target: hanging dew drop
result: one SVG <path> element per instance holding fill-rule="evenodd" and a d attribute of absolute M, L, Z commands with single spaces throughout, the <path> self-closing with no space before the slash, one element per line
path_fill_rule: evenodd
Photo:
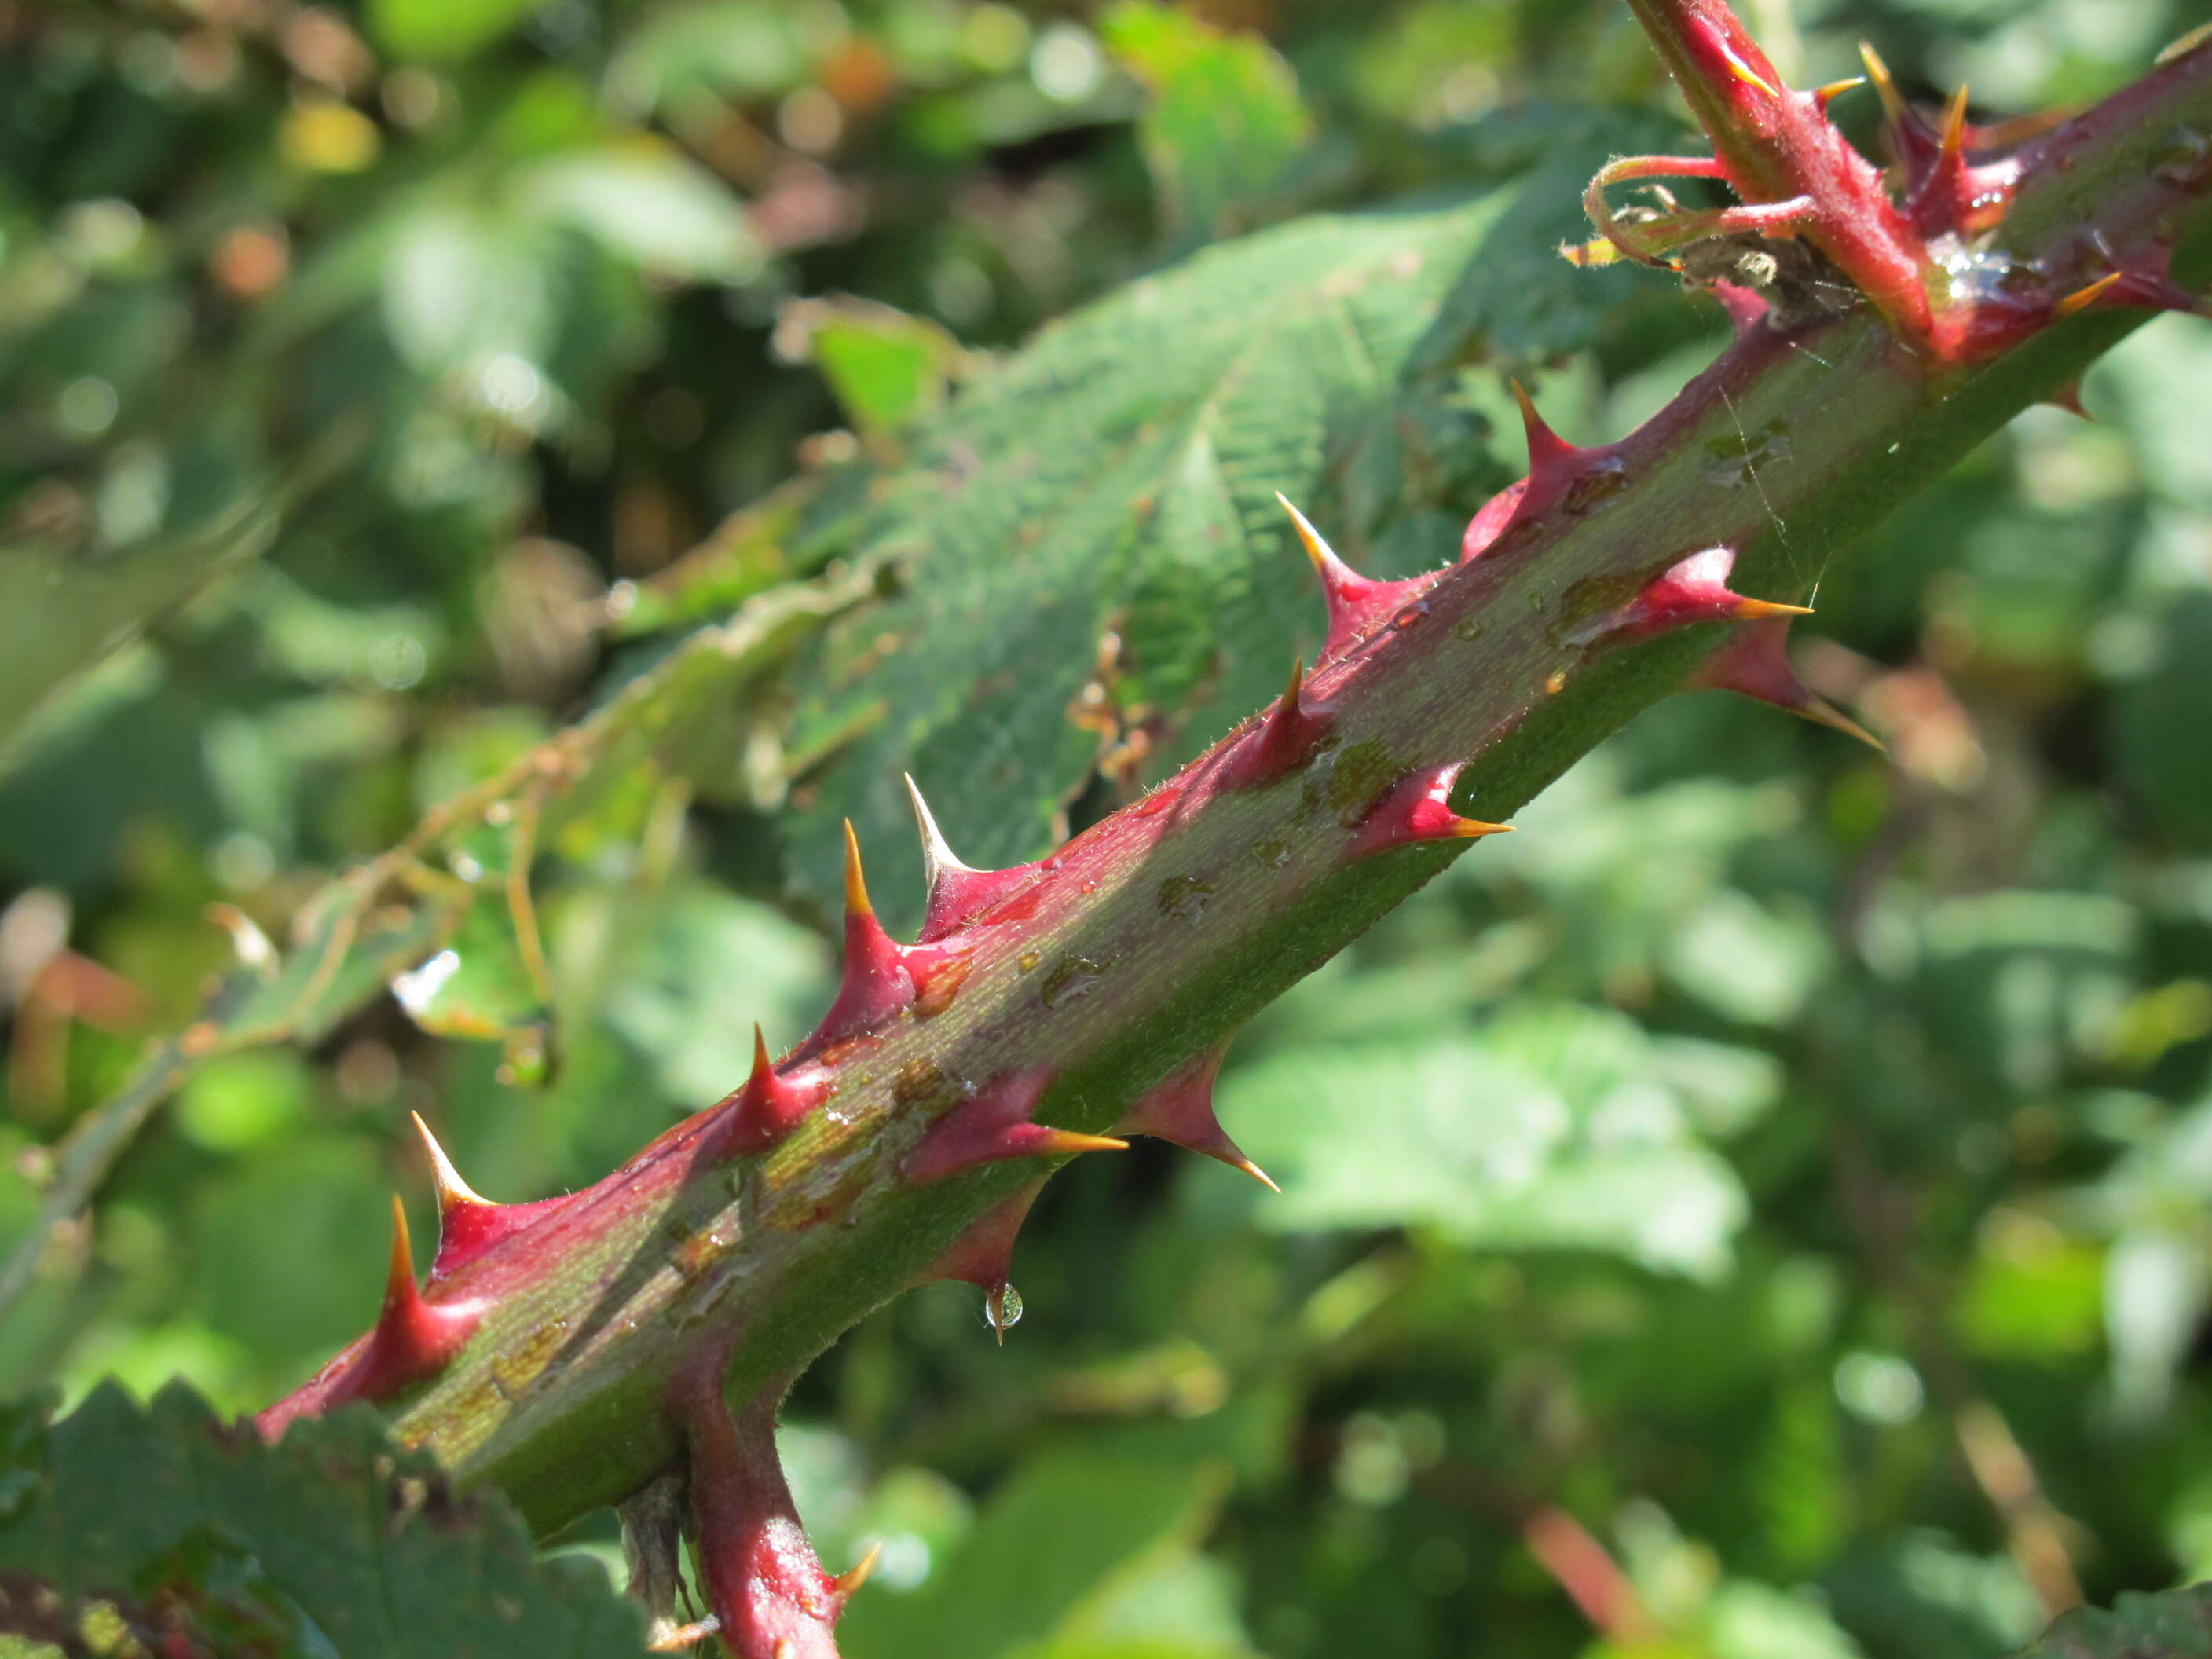
<path fill-rule="evenodd" d="M 986 1322 L 1002 1345 L 1006 1332 L 1020 1322 L 1024 1312 L 1024 1303 L 1019 1292 L 1009 1283 L 985 1293 L 983 1311 Z"/>

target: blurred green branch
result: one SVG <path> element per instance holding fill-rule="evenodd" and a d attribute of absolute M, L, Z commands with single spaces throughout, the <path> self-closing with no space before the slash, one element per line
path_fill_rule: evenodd
<path fill-rule="evenodd" d="M 194 1022 L 156 1044 L 127 1085 L 80 1119 L 54 1152 L 36 1225 L 0 1265 L 0 1316 L 28 1289 L 52 1238 L 84 1208 L 158 1105 L 208 1059 L 259 1045 L 313 1041 L 450 946 L 480 903 L 502 906 L 536 987 L 546 979 L 530 894 L 532 866 L 540 851 L 556 845 L 562 829 L 615 794 L 687 789 L 701 772 L 725 773 L 728 757 L 718 751 L 743 690 L 833 617 L 879 592 L 890 568 L 880 561 L 834 568 L 814 580 L 779 588 L 745 603 L 726 622 L 698 629 L 619 690 L 602 708 L 487 779 L 427 811 L 405 840 L 331 882 L 302 907 L 282 956 L 250 932 L 240 963 L 222 976 Z M 422 1012 L 429 1012 L 442 983 L 425 992 Z M 543 1066 L 542 1049 L 526 1062 Z"/>

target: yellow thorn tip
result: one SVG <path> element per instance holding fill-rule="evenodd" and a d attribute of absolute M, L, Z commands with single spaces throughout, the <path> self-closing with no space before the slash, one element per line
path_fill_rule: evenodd
<path fill-rule="evenodd" d="M 1276 491 L 1276 498 L 1291 520 L 1296 532 L 1309 558 L 1317 572 L 1326 576 L 1329 565 L 1336 558 L 1331 547 L 1301 511 L 1281 491 Z"/>
<path fill-rule="evenodd" d="M 459 1205 L 483 1205 L 490 1202 L 477 1194 L 461 1177 L 418 1111 L 410 1115 L 430 1163 L 432 1176 L 441 1213 Z"/>
<path fill-rule="evenodd" d="M 2061 300 L 2054 308 L 2054 319 L 2062 319 L 2074 315 L 2090 306 L 2106 290 L 2121 280 L 2123 272 L 2114 270 Z"/>
<path fill-rule="evenodd" d="M 848 1597 L 864 1585 L 876 1567 L 883 1549 L 882 1542 L 878 1540 L 872 1544 L 857 1563 L 833 1580 L 833 1591 L 842 1597 Z"/>
<path fill-rule="evenodd" d="M 1729 71 L 1735 78 L 1764 92 L 1771 97 L 1779 100 L 1782 95 L 1779 89 L 1739 58 L 1734 51 L 1723 44 L 1721 47 L 1723 60 Z"/>
<path fill-rule="evenodd" d="M 2212 40 L 2212 23 L 2206 23 L 2188 31 L 2162 48 L 2154 59 L 2154 64 L 2161 67 Z"/>
<path fill-rule="evenodd" d="M 1049 1157 L 1077 1154 L 1089 1152 L 1127 1150 L 1129 1142 L 1113 1137 L 1086 1134 L 1077 1132 L 1054 1128 L 1051 1129 L 1035 1155 Z"/>
<path fill-rule="evenodd" d="M 1802 718 L 1824 726 L 1864 744 L 1881 755 L 1887 756 L 1887 746 L 1875 735 L 1824 699 L 1814 696 L 1803 708 L 1796 711 Z"/>
<path fill-rule="evenodd" d="M 1544 424 L 1526 388 L 1517 379 L 1509 377 L 1508 384 L 1526 426 L 1540 428 Z"/>
<path fill-rule="evenodd" d="M 387 1301 L 397 1301 L 413 1295 L 416 1289 L 410 1236 L 404 1205 L 398 1194 L 391 1197 L 394 1226 L 393 1247 L 386 1292 Z"/>
<path fill-rule="evenodd" d="M 845 899 L 848 913 L 856 915 L 872 915 L 872 908 L 866 886 L 856 835 L 850 820 L 844 821 L 846 854 L 844 878 Z"/>
<path fill-rule="evenodd" d="M 1808 616 L 1814 614 L 1812 607 L 1753 599 L 1740 599 L 1736 606 L 1736 619 L 1747 621 L 1760 620 L 1780 617 Z"/>
<path fill-rule="evenodd" d="M 1941 135 L 1942 148 L 1948 154 L 1956 155 L 1962 150 L 1966 113 L 1968 88 L 1962 82 L 1947 106 Z"/>
<path fill-rule="evenodd" d="M 1905 108 L 1889 70 L 1870 43 L 1863 40 L 1859 44 L 1859 52 L 1887 117 L 1893 124 L 1901 124 L 1905 116 Z"/>
<path fill-rule="evenodd" d="M 1249 1176 L 1264 1186 L 1272 1193 L 1279 1196 L 1282 1190 L 1275 1181 L 1251 1160 L 1242 1157 L 1231 1162 L 1231 1167 Z"/>

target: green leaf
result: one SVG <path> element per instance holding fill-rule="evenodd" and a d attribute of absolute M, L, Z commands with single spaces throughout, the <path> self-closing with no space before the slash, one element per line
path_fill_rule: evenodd
<path fill-rule="evenodd" d="M 540 5 L 543 0 L 372 0 L 368 9 L 371 30 L 389 51 L 399 58 L 428 61 L 452 61 L 469 57 L 505 35 Z"/>
<path fill-rule="evenodd" d="M 1218 1501 L 1221 1471 L 1207 1464 L 1067 1449 L 1029 1460 L 994 1498 L 954 1557 L 912 1596 L 861 1597 L 850 1607 L 840 1631 L 841 1643 L 854 1653 L 898 1654 L 902 1659 L 994 1659 L 1049 1640 L 1131 1565 L 1155 1551 L 1196 1540 Z"/>
<path fill-rule="evenodd" d="M 1456 379 L 1459 357 L 1483 345 L 1543 354 L 1591 339 L 1618 289 L 1552 257 L 1542 270 L 1492 262 L 1491 238 L 1552 246 L 1573 229 L 1588 175 L 1632 136 L 1619 124 L 1554 125 L 1547 158 L 1522 179 L 1452 204 L 1307 219 L 1202 254 L 1075 314 L 965 389 L 942 422 L 916 437 L 909 464 L 876 480 L 854 548 L 904 561 L 911 585 L 900 598 L 836 630 L 803 673 L 792 749 L 799 762 L 835 756 L 793 831 L 795 882 L 826 904 L 836 890 L 840 818 L 859 829 L 890 921 L 912 918 L 920 863 L 900 773 L 914 773 L 963 859 L 1002 865 L 1034 854 L 1049 840 L 1054 815 L 1100 754 L 1102 724 L 1159 730 L 1170 757 L 1193 752 L 1278 691 L 1289 658 L 1319 645 L 1322 609 L 1273 492 L 1304 505 L 1346 557 L 1373 575 L 1402 574 L 1450 555 L 1467 515 L 1518 465 L 1518 429 L 1487 457 Z M 1514 331 L 1509 345 L 1480 332 L 1493 312 Z"/>
<path fill-rule="evenodd" d="M 734 283 L 757 272 L 763 258 L 738 201 L 710 173 L 668 149 L 645 144 L 569 154 L 545 161 L 516 180 L 514 188 L 519 204 L 537 215 L 568 226 L 596 240 L 611 254 L 654 273 L 692 281 Z"/>
<path fill-rule="evenodd" d="M 704 1101 L 716 1098 L 749 1070 L 752 1059 L 751 1021 L 758 1021 L 779 1053 L 807 1029 L 834 989 L 822 940 L 763 906 L 742 902 L 702 883 L 660 915 L 640 952 L 642 966 L 632 970 L 611 990 L 606 1018 L 645 1057 L 672 1100 Z"/>
<path fill-rule="evenodd" d="M 551 1040 L 548 990 L 534 920 L 520 921 L 503 898 L 479 892 L 454 932 L 434 955 L 393 980 L 395 996 L 415 1024 L 433 1036 L 501 1043 L 513 1076 L 533 1081 L 542 1079 Z"/>
<path fill-rule="evenodd" d="M 2021 1651 L 2017 1659 L 2212 1659 L 2212 1584 L 2154 1594 L 2122 1594 L 2112 1609 L 2081 1608 L 2064 1615 L 2038 1641 Z"/>
<path fill-rule="evenodd" d="M 1244 1633 L 1239 1609 L 1243 1598 L 1237 1577 L 1218 1559 L 1194 1549 L 1171 1547 L 1149 1553 L 1146 1559 L 1116 1576 L 1115 1581 L 1066 1624 L 1048 1648 L 1034 1651 L 1036 1659 L 1249 1659 L 1254 1650 Z"/>
<path fill-rule="evenodd" d="M 785 92 L 799 83 L 810 71 L 815 53 L 807 40 L 810 20 L 802 8 L 757 0 L 709 0 L 703 3 L 664 9 L 629 35 L 614 58 L 607 76 L 608 89 L 617 105 L 641 116 L 671 107 L 759 98 Z"/>
<path fill-rule="evenodd" d="M 1147 0 L 1123 0 L 1101 18 L 1100 36 L 1110 52 L 1144 84 L 1150 96 L 1139 125 L 1140 140 L 1158 188 L 1170 243 L 1188 249 L 1230 228 L 1237 211 L 1262 199 L 1275 189 L 1311 137 L 1312 126 L 1290 68 L 1265 40 L 1255 35 L 1230 35 L 1188 13 Z"/>
<path fill-rule="evenodd" d="M 387 250 L 381 280 L 381 307 L 386 331 L 404 360 L 423 373 L 441 373 L 469 361 L 508 353 L 534 362 L 544 360 L 557 324 L 544 251 L 519 237 L 513 222 L 443 203 L 404 216 L 396 229 Z"/>
<path fill-rule="evenodd" d="M 2014 890 L 1948 899 L 1930 908 L 1924 921 L 1920 986 L 1932 1004 L 1946 1010 L 1941 1036 L 1945 1046 L 1990 1079 L 2030 1097 L 2055 1085 L 2070 1065 L 2103 1057 L 2130 991 L 2132 962 L 2138 951 L 2139 919 L 2128 903 L 2099 894 Z"/>
<path fill-rule="evenodd" d="M 954 337 L 938 325 L 887 307 L 854 300 L 805 301 L 787 307 L 779 319 L 778 345 L 787 355 L 809 352 L 852 424 L 864 436 L 880 439 L 899 426 L 943 410 L 950 382 L 963 368 L 964 355 Z"/>
<path fill-rule="evenodd" d="M 2120 776 L 2130 795 L 2193 851 L 2212 848 L 2212 769 L 2204 766 L 2200 735 L 2212 726 L 2212 684 L 2202 671 L 2212 647 L 2212 593 L 2192 592 L 2178 594 L 2153 625 L 2155 645 L 2145 672 L 2124 684 L 2112 706 L 2111 720 Z"/>
<path fill-rule="evenodd" d="M 278 1446 L 265 1446 L 248 1426 L 222 1424 L 189 1389 L 172 1386 L 143 1410 L 110 1384 L 51 1427 L 33 1406 L 0 1407 L 0 1566 L 35 1577 L 62 1597 L 56 1629 L 73 1632 L 88 1608 L 101 1605 L 144 1633 L 183 1627 L 195 1651 L 345 1656 L 345 1659 L 587 1659 L 645 1654 L 642 1615 L 589 1563 L 541 1563 L 521 1522 L 496 1492 L 455 1497 L 428 1456 L 399 1449 L 366 1408 L 292 1426 Z"/>
<path fill-rule="evenodd" d="M 328 477 L 359 435 L 350 431 L 327 440 L 294 467 L 287 479 L 249 489 L 222 513 L 188 533 L 157 537 L 94 557 L 51 542 L 33 540 L 0 546 L 0 773 L 21 758 L 25 748 L 14 741 L 25 721 L 56 688 L 112 655 L 223 575 L 258 558 L 272 544 L 285 515 L 301 497 Z"/>
<path fill-rule="evenodd" d="M 1283 1185 L 1284 1197 L 1258 1206 L 1255 1218 L 1273 1231 L 1425 1225 L 1462 1246 L 1497 1249 L 1580 1249 L 1620 1255 L 1649 1268 L 1713 1278 L 1727 1267 L 1729 1239 L 1746 1215 L 1747 1200 L 1728 1164 L 1694 1139 L 1683 1093 L 1658 1073 L 1644 1033 L 1620 1017 L 1565 1005 L 1512 1010 L 1475 1035 L 1412 1048 L 1403 1043 L 1292 1048 L 1227 1074 L 1221 1087 L 1223 1118 L 1249 1154 Z"/>

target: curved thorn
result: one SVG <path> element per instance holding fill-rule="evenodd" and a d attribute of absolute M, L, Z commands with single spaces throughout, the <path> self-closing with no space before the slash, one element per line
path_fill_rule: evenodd
<path fill-rule="evenodd" d="M 848 915 L 872 917 L 874 912 L 866 887 L 860 854 L 854 829 L 850 819 L 847 817 L 843 825 L 846 849 L 844 872 L 844 895 Z"/>
<path fill-rule="evenodd" d="M 1940 136 L 1940 149 L 1945 158 L 1956 161 L 1963 153 L 1968 90 L 1967 84 L 1961 82 L 1947 106 Z"/>
<path fill-rule="evenodd" d="M 1291 520 L 1295 532 L 1316 570 L 1326 586 L 1334 587 L 1343 578 L 1358 578 L 1346 567 L 1303 513 L 1279 489 L 1274 496 Z"/>
<path fill-rule="evenodd" d="M 2081 379 L 2077 377 L 2055 389 L 2040 401 L 2094 424 L 2094 419 L 2082 402 Z"/>
<path fill-rule="evenodd" d="M 746 1081 L 726 1101 L 728 1115 L 714 1155 L 755 1156 L 770 1152 L 791 1134 L 826 1092 L 818 1083 L 793 1083 L 777 1074 L 759 1024 L 756 1023 L 754 1059 Z"/>
<path fill-rule="evenodd" d="M 1033 1126 L 1040 1132 L 1030 1139 L 1024 1156 L 1053 1157 L 1101 1151 L 1128 1151 L 1128 1141 L 1118 1138 L 1084 1133 L 1047 1126 Z"/>
<path fill-rule="evenodd" d="M 927 1186 L 984 1164 L 1018 1158 L 1063 1157 L 1091 1151 L 1127 1150 L 1127 1142 L 1110 1137 L 1085 1134 L 1032 1121 L 1031 1115 L 1045 1092 L 1051 1076 L 1041 1069 L 1006 1074 L 936 1119 L 900 1163 L 901 1176 L 908 1186 Z"/>
<path fill-rule="evenodd" d="M 1306 670 L 1302 658 L 1294 658 L 1285 693 L 1263 718 L 1261 725 L 1231 757 L 1224 787 L 1233 788 L 1265 787 L 1299 767 L 1310 757 L 1328 730 L 1330 717 L 1309 711 L 1302 697 Z"/>
<path fill-rule="evenodd" d="M 1868 77 L 1863 76 L 1848 77 L 1827 83 L 1814 89 L 1813 94 L 1820 109 L 1824 112 L 1835 98 L 1844 93 L 1868 84 Z"/>
<path fill-rule="evenodd" d="M 1229 1046 L 1226 1040 L 1154 1085 L 1137 1101 L 1115 1127 L 1124 1133 L 1142 1133 L 1215 1159 L 1255 1179 L 1279 1195 L 1282 1189 L 1237 1146 L 1219 1123 L 1212 1100 L 1215 1081 Z"/>
<path fill-rule="evenodd" d="M 1514 826 L 1485 822 L 1460 815 L 1451 807 L 1449 797 L 1465 763 L 1454 763 L 1410 772 L 1383 788 L 1363 817 L 1348 856 L 1356 860 L 1402 846 L 1441 841 L 1468 840 L 1513 831 Z"/>
<path fill-rule="evenodd" d="M 1042 1174 L 1024 1184 L 1013 1195 L 966 1225 L 952 1243 L 913 1283 L 962 1282 L 989 1293 L 1010 1282 L 1012 1254 L 1029 1213 L 1048 1178 Z"/>
<path fill-rule="evenodd" d="M 1686 684 L 1691 688 L 1728 690 L 1837 731 L 1886 754 L 1886 747 L 1877 738 L 1802 684 L 1788 656 L 1789 618 L 1759 623 L 1740 629 L 1693 671 Z"/>
<path fill-rule="evenodd" d="M 1576 447 L 1560 438 L 1542 418 L 1526 388 L 1517 379 L 1510 378 L 1508 384 L 1523 420 L 1529 470 L 1532 477 L 1540 465 L 1572 458 L 1577 453 Z"/>
<path fill-rule="evenodd" d="M 891 940 L 876 916 L 865 884 L 856 835 L 849 819 L 845 822 L 846 857 L 844 878 L 847 909 L 843 927 L 843 959 L 839 988 L 830 1009 L 802 1048 L 804 1053 L 843 1040 L 878 1024 L 913 1004 L 919 987 L 908 965 L 909 952 Z"/>
<path fill-rule="evenodd" d="M 1753 623 L 1811 614 L 1810 607 L 1745 597 L 1728 587 L 1735 557 L 1735 550 L 1723 544 L 1685 556 L 1645 583 L 1626 605 L 1593 618 L 1569 635 L 1570 643 L 1583 646 L 1639 640 L 1680 627 L 1721 623 Z"/>
<path fill-rule="evenodd" d="M 377 1401 L 438 1372 L 472 1332 L 481 1318 L 481 1309 L 474 1305 L 434 1305 L 425 1299 L 416 1279 L 410 1237 L 404 1204 L 396 1193 L 392 1199 L 394 1233 L 387 1283 L 378 1321 L 356 1362 L 339 1386 L 336 1398 Z"/>
<path fill-rule="evenodd" d="M 1361 576 L 1341 560 L 1302 512 L 1279 490 L 1275 497 L 1291 520 L 1296 533 L 1320 581 L 1324 595 L 1328 627 L 1322 656 L 1326 657 L 1345 649 L 1395 603 L 1401 584 L 1376 581 Z"/>
<path fill-rule="evenodd" d="M 831 1580 L 831 1592 L 842 1599 L 847 1598 L 861 1588 L 872 1575 L 883 1552 L 882 1540 L 875 1540 L 854 1565 Z"/>
<path fill-rule="evenodd" d="M 442 1216 L 459 1206 L 489 1206 L 491 1202 L 475 1192 L 459 1175 L 419 1112 L 410 1111 L 410 1115 L 429 1162 L 434 1186 Z"/>
<path fill-rule="evenodd" d="M 2112 271 L 2061 299 L 2053 307 L 2053 319 L 2059 320 L 2072 317 L 2093 305 L 2110 289 L 2123 280 L 2124 273 L 2118 270 Z"/>
<path fill-rule="evenodd" d="M 2161 67 L 2212 40 L 2212 21 L 2191 28 L 2162 47 L 2154 58 L 2154 65 Z"/>
<path fill-rule="evenodd" d="M 420 1301 L 420 1294 L 415 1275 L 410 1235 L 404 1203 L 396 1192 L 391 1200 L 394 1227 L 393 1242 L 384 1304 L 387 1312 L 396 1308 L 406 1308 Z"/>
<path fill-rule="evenodd" d="M 1893 125 L 1903 125 L 1907 112 L 1890 71 L 1870 42 L 1861 40 L 1858 50 L 1870 80 L 1884 108 L 1885 115 Z"/>
<path fill-rule="evenodd" d="M 1364 637 L 1427 588 L 1433 578 L 1423 574 L 1401 580 L 1377 579 L 1363 576 L 1341 560 L 1302 512 L 1279 490 L 1276 498 L 1288 516 L 1321 583 L 1326 604 L 1328 627 L 1324 644 L 1316 665 L 1336 656 Z"/>
<path fill-rule="evenodd" d="M 922 850 L 926 889 L 933 894 L 945 873 L 978 873 L 955 855 L 910 773 L 902 775 L 915 817 Z"/>
<path fill-rule="evenodd" d="M 1779 89 L 1741 59 L 1731 45 L 1724 40 L 1717 42 L 1724 66 L 1735 78 L 1759 90 L 1778 100 L 1783 95 Z"/>

